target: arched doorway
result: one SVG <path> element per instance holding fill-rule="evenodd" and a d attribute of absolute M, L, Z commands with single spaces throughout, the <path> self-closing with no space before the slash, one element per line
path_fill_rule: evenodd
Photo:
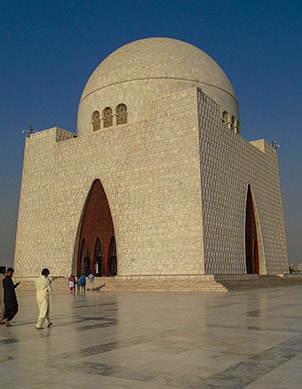
<path fill-rule="evenodd" d="M 85 239 L 82 239 L 82 241 L 80 253 L 80 264 L 79 262 L 80 273 L 78 270 L 78 275 L 81 274 L 86 274 L 88 275 L 90 271 L 90 262 L 88 248 Z"/>
<path fill-rule="evenodd" d="M 109 257 L 112 237 L 114 237 L 114 228 L 108 201 L 103 187 L 100 180 L 95 180 L 93 183 L 89 193 L 87 199 L 80 228 L 80 235 L 79 240 L 82 244 L 79 244 L 78 251 L 77 270 L 78 274 L 85 274 L 88 270 L 97 276 L 110 276 L 110 262 Z M 83 257 L 83 241 L 87 249 L 86 260 Z"/>
<path fill-rule="evenodd" d="M 104 275 L 103 256 L 103 252 L 101 242 L 99 238 L 97 238 L 95 249 L 95 260 L 94 265 L 95 275 L 98 276 L 102 276 Z"/>
<path fill-rule="evenodd" d="M 257 232 L 255 216 L 253 201 L 250 186 L 248 186 L 246 206 L 246 215 L 245 236 L 246 258 L 246 269 L 248 274 L 259 274 L 259 262 L 258 247 Z"/>
<path fill-rule="evenodd" d="M 115 238 L 116 237 L 112 236 L 110 244 L 109 255 L 109 275 L 111 276 L 115 276 L 117 273 L 117 262 L 116 249 Z"/>

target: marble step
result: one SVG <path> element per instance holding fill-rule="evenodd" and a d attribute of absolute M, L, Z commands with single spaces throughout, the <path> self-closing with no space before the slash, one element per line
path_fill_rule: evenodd
<path fill-rule="evenodd" d="M 132 291 L 182 291 L 218 291 L 227 292 L 227 289 L 222 285 L 214 281 L 191 282 L 189 281 L 180 282 L 176 281 L 171 282 L 161 281 L 133 281 L 129 280 L 125 281 L 117 281 L 113 278 L 102 278 L 95 280 L 94 285 L 95 288 L 105 291 L 131 290 Z M 57 291 L 68 290 L 68 283 L 67 279 L 55 279 L 52 282 L 53 291 Z M 18 290 L 35 290 L 34 280 L 23 280 L 18 287 Z M 89 289 L 89 283 L 85 286 Z"/>
<path fill-rule="evenodd" d="M 142 282 L 138 281 L 123 281 L 111 282 L 107 283 L 105 282 L 105 286 L 101 289 L 105 291 L 121 290 L 128 291 L 126 290 L 147 291 L 216 291 L 227 292 L 227 289 L 222 285 L 214 281 L 203 281 L 199 282 L 185 281 L 182 282 L 178 281 L 169 282 L 165 281 L 146 281 Z"/>
<path fill-rule="evenodd" d="M 52 280 L 52 284 L 53 290 L 57 291 L 68 290 L 68 280 L 64 278 L 58 278 L 60 279 L 56 279 Z M 20 285 L 17 288 L 17 290 L 35 290 L 35 286 L 34 279 L 32 280 L 26 280 L 18 279 L 14 279 L 14 283 L 15 282 L 21 281 Z"/>
<path fill-rule="evenodd" d="M 223 286 L 229 290 L 239 289 L 256 288 L 263 288 L 278 287 L 298 285 L 302 285 L 302 278 L 298 277 L 296 278 L 292 277 L 266 276 L 259 276 L 258 278 L 252 279 L 243 280 L 229 279 L 221 277 L 215 277 L 216 281 L 221 283 Z"/>
<path fill-rule="evenodd" d="M 135 279 L 120 279 L 117 277 L 107 277 L 95 278 L 94 287 L 103 291 L 127 291 L 125 290 L 134 291 L 195 291 L 222 291 L 258 288 L 264 288 L 302 285 L 302 277 L 287 275 L 283 277 L 275 276 L 259 276 L 252 279 L 240 276 L 237 280 L 236 277 L 220 276 L 215 276 L 215 279 L 209 280 L 205 279 L 193 280 L 159 280 L 151 279 L 147 280 Z M 68 291 L 68 279 L 63 278 L 55 278 L 52 283 L 54 291 Z M 34 279 L 30 280 L 16 279 L 13 282 L 22 281 L 17 290 L 35 290 Z M 87 283 L 87 289 L 90 285 Z"/>

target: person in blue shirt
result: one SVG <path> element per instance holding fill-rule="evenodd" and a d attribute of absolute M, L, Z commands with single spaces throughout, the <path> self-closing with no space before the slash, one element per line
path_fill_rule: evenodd
<path fill-rule="evenodd" d="M 83 274 L 80 279 L 79 281 L 81 286 L 81 290 L 84 290 L 85 292 L 86 288 L 86 278 L 84 274 Z"/>

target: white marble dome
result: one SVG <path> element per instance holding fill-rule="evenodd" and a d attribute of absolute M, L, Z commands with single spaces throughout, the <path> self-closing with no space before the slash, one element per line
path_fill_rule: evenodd
<path fill-rule="evenodd" d="M 221 106 L 221 110 L 233 115 L 239 120 L 239 109 L 235 94 L 231 84 L 226 75 L 216 62 L 201 50 L 187 43 L 178 40 L 167 38 L 149 38 L 136 41 L 121 47 L 110 55 L 98 66 L 89 79 L 82 94 L 79 106 L 78 119 L 78 135 L 87 135 L 92 132 L 92 114 L 96 111 L 100 112 L 100 118 L 105 107 L 110 107 L 114 116 L 116 107 L 123 102 L 127 107 L 127 123 L 134 123 L 146 119 L 149 111 L 150 102 L 155 99 L 183 90 L 194 87 L 198 87 Z"/>

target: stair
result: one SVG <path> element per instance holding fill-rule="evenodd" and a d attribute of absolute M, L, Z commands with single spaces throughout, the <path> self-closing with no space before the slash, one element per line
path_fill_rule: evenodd
<path fill-rule="evenodd" d="M 105 285 L 102 289 L 102 291 L 115 291 L 119 290 L 128 291 L 193 291 L 216 292 L 227 292 L 227 290 L 222 284 L 218 283 L 214 280 L 196 281 L 168 281 L 164 280 L 158 281 L 153 281 L 145 280 L 147 281 L 127 280 L 117 280 L 115 281 L 111 281 L 109 282 L 105 281 Z"/>
<path fill-rule="evenodd" d="M 244 280 L 244 276 L 239 277 L 233 276 L 215 276 L 215 280 L 224 286 L 228 290 L 235 290 L 257 288 L 262 288 L 281 287 L 298 285 L 302 285 L 302 276 L 282 275 L 255 275 L 250 278 L 246 275 Z"/>
<path fill-rule="evenodd" d="M 18 285 L 17 290 L 35 290 L 35 286 L 34 279 L 30 279 L 14 278 L 14 283 L 21 281 L 19 282 L 21 282 L 19 286 Z M 69 290 L 68 286 L 68 282 L 67 278 L 59 277 L 61 278 L 56 278 L 52 280 L 52 286 L 54 291 L 58 291 Z"/>
<path fill-rule="evenodd" d="M 290 274 L 286 275 L 270 275 L 266 276 L 258 275 L 226 275 L 174 276 L 133 276 L 101 277 L 96 277 L 94 283 L 94 288 L 105 291 L 191 291 L 214 292 L 225 292 L 235 290 L 239 290 L 257 288 L 283 287 L 288 286 L 302 285 L 302 274 Z M 53 279 L 52 286 L 54 291 L 69 291 L 67 278 L 58 277 Z M 34 278 L 30 279 L 15 278 L 14 282 L 22 281 L 17 290 L 35 290 Z M 89 288 L 88 282 L 85 288 Z"/>

